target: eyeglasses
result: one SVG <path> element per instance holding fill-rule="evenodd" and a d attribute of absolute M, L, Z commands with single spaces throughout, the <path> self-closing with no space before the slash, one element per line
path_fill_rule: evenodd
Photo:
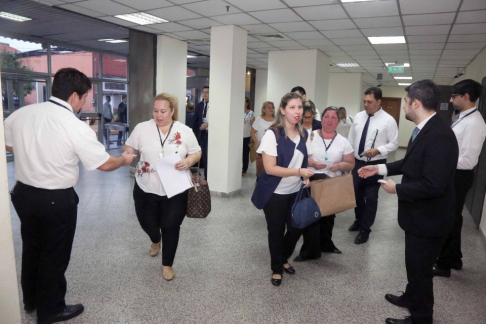
<path fill-rule="evenodd" d="M 303 119 L 310 120 L 314 118 L 315 117 L 303 117 Z"/>

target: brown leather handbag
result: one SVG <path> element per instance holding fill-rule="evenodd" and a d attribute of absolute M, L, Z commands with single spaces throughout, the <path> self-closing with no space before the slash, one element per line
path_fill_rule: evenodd
<path fill-rule="evenodd" d="M 200 178 L 199 169 L 199 162 L 198 167 L 197 175 L 192 177 L 193 187 L 189 189 L 188 193 L 187 208 L 186 214 L 188 218 L 206 218 L 211 211 L 211 199 L 210 192 L 208 184 L 206 180 Z"/>

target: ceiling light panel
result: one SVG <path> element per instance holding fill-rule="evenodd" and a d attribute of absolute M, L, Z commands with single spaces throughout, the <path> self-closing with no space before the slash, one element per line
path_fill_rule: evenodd
<path fill-rule="evenodd" d="M 397 80 L 412 80 L 413 78 L 408 76 L 404 77 L 399 77 L 395 76 L 394 78 Z"/>
<path fill-rule="evenodd" d="M 338 67 L 345 68 L 355 68 L 360 66 L 359 64 L 355 63 L 338 63 L 336 64 Z"/>
<path fill-rule="evenodd" d="M 114 17 L 121 19 L 135 23 L 141 25 L 145 25 L 161 23 L 168 22 L 168 20 L 163 19 L 146 13 L 140 12 L 138 13 L 127 14 L 121 15 L 117 15 Z"/>
<path fill-rule="evenodd" d="M 371 43 L 372 44 L 395 44 L 406 43 L 405 38 L 404 36 L 386 36 L 384 37 L 368 37 L 368 39 Z"/>
<path fill-rule="evenodd" d="M 8 12 L 0 11 L 0 18 L 2 18 L 18 22 L 23 22 L 33 20 L 30 18 L 21 16 L 9 13 Z"/>
<path fill-rule="evenodd" d="M 411 83 L 398 83 L 399 86 L 407 86 L 411 85 Z"/>

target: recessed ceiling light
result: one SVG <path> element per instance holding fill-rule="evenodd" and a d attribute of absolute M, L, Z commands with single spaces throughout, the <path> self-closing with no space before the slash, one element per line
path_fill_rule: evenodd
<path fill-rule="evenodd" d="M 98 41 L 103 42 L 112 41 L 115 39 L 98 39 Z"/>
<path fill-rule="evenodd" d="M 359 67 L 359 64 L 355 63 L 337 63 L 336 65 L 340 67 Z"/>
<path fill-rule="evenodd" d="M 398 83 L 399 86 L 407 86 L 411 85 L 411 83 Z"/>
<path fill-rule="evenodd" d="M 197 56 L 191 55 L 187 55 L 187 58 L 197 58 Z"/>
<path fill-rule="evenodd" d="M 406 67 L 410 67 L 410 64 L 408 63 L 403 63 L 403 65 L 401 65 L 397 63 L 385 63 L 385 64 L 387 67 L 391 65 L 399 67 L 399 66 Z"/>
<path fill-rule="evenodd" d="M 137 13 L 135 13 L 119 15 L 115 15 L 115 17 L 121 19 L 135 23 L 141 25 L 145 25 L 161 23 L 169 22 L 169 21 L 152 15 L 141 12 Z"/>
<path fill-rule="evenodd" d="M 393 77 L 398 80 L 399 79 L 403 79 L 406 80 L 404 79 L 410 80 L 414 78 L 411 77 Z"/>
<path fill-rule="evenodd" d="M 357 2 L 372 1 L 376 1 L 374 0 L 341 0 L 342 3 Z"/>
<path fill-rule="evenodd" d="M 381 36 L 379 37 L 368 37 L 368 38 L 372 45 L 373 44 L 395 44 L 406 43 L 405 37 L 403 36 Z"/>
<path fill-rule="evenodd" d="M 128 40 L 118 39 L 114 39 L 112 40 L 108 40 L 105 42 L 112 43 L 123 43 L 128 42 Z"/>
<path fill-rule="evenodd" d="M 2 11 L 0 11 L 0 18 L 3 18 L 19 22 L 23 22 L 32 20 L 33 19 L 17 15 Z"/>

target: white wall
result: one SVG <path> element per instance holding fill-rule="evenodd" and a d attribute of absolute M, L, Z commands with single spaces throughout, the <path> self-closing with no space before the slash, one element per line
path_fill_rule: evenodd
<path fill-rule="evenodd" d="M 21 322 L 19 300 L 16 272 L 15 257 L 14 252 L 12 230 L 10 210 L 10 197 L 8 189 L 8 180 L 7 173 L 5 144 L 4 133 L 4 125 L 2 121 L 0 124 L 0 157 L 0 261 L 0 323 L 10 323 L 15 324 Z"/>
<path fill-rule="evenodd" d="M 187 73 L 187 43 L 176 39 L 161 35 L 157 36 L 156 76 L 156 93 L 167 93 L 177 96 L 179 103 L 178 120 L 183 123 L 185 122 L 185 112 Z"/>
<path fill-rule="evenodd" d="M 255 83 L 255 97 L 254 110 L 256 115 L 259 116 L 261 113 L 261 107 L 266 100 L 267 102 L 267 90 L 268 74 L 268 70 L 264 70 L 258 69 L 260 70 L 256 70 Z M 274 105 L 278 107 L 278 103 L 274 102 Z"/>
<path fill-rule="evenodd" d="M 362 73 L 329 73 L 329 85 L 327 106 L 345 107 L 348 115 L 353 116 L 357 114 L 361 109 L 361 103 L 363 99 L 362 82 Z"/>
<path fill-rule="evenodd" d="M 269 51 L 268 75 L 267 98 L 278 106 L 283 95 L 291 91 L 294 86 L 301 86 L 306 90 L 307 98 L 313 100 L 317 108 L 321 111 L 321 107 L 326 107 L 328 86 L 329 66 L 330 59 L 323 53 L 315 49 L 311 50 Z"/>

